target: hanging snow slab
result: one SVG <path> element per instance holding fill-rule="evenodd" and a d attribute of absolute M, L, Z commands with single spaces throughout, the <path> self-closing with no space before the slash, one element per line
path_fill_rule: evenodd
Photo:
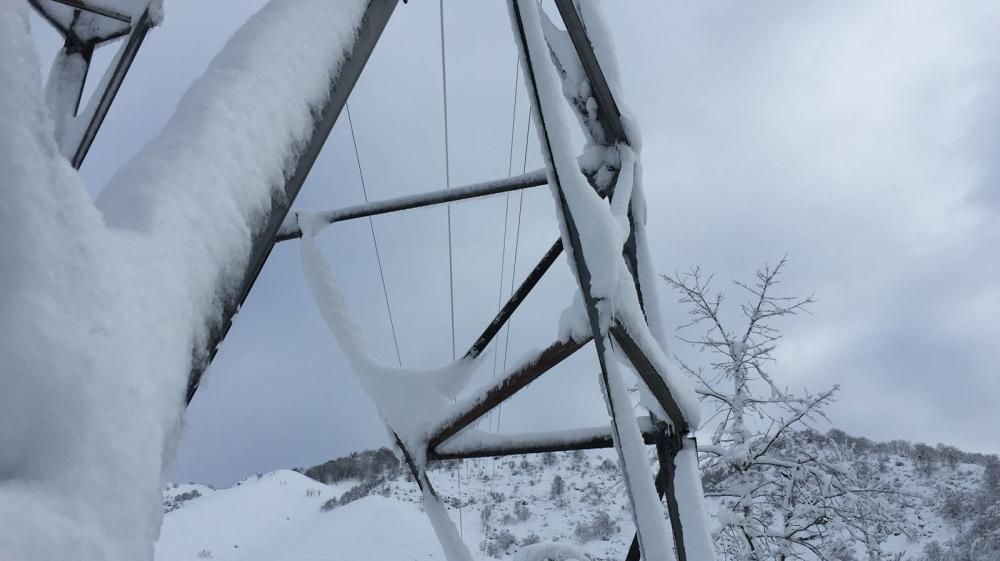
<path fill-rule="evenodd" d="M 478 366 L 482 363 L 481 359 L 462 359 L 439 369 L 409 369 L 388 367 L 372 357 L 359 327 L 351 315 L 345 299 L 339 288 L 333 271 L 323 258 L 315 244 L 314 234 L 326 224 L 319 214 L 301 214 L 299 219 L 304 233 L 301 247 L 303 268 L 308 285 L 321 314 L 345 355 L 365 391 L 391 430 L 400 437 L 418 465 L 425 464 L 427 441 L 444 416 L 449 415 L 454 408 L 452 401 L 465 386 Z"/>

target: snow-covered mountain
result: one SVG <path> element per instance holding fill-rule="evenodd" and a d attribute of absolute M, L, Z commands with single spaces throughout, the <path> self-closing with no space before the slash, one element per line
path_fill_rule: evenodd
<path fill-rule="evenodd" d="M 284 470 L 248 478 L 231 488 L 214 490 L 200 485 L 173 485 L 164 492 L 165 521 L 156 551 L 156 561 L 216 560 L 225 561 L 344 559 L 377 559 L 382 561 L 445 560 L 421 505 L 418 489 L 388 450 L 383 450 L 355 454 L 302 471 Z M 522 546 L 540 541 L 558 541 L 580 547 L 592 560 L 623 559 L 634 534 L 627 501 L 613 451 L 588 451 L 438 463 L 431 472 L 431 479 L 479 559 L 508 559 Z M 911 531 L 893 537 L 885 549 L 899 552 L 902 559 L 980 559 L 974 550 L 964 557 L 962 547 L 979 547 L 980 555 L 987 551 L 981 543 L 990 531 L 990 505 L 983 503 L 985 480 L 1000 470 L 987 468 L 996 457 L 963 453 L 946 445 L 935 448 L 898 441 L 877 444 L 832 430 L 827 441 L 850 451 L 855 469 L 870 470 L 872 476 L 892 483 L 908 519 Z M 967 544 L 961 539 L 976 531 L 978 545 Z M 709 512 L 716 514 L 710 498 Z"/>

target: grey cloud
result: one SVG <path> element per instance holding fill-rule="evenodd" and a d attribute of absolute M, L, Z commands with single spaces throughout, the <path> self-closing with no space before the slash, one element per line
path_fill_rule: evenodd
<path fill-rule="evenodd" d="M 998 136 L 996 6 L 989 2 L 893 4 L 606 2 L 620 60 L 625 100 L 644 129 L 643 153 L 655 270 L 668 273 L 700 264 L 719 279 L 747 278 L 756 266 L 789 252 L 791 261 L 783 287 L 789 294 L 817 293 L 813 314 L 789 321 L 775 374 L 791 385 L 844 388 L 831 414 L 835 424 L 872 437 L 951 442 L 975 450 L 1000 452 L 990 428 L 1000 421 L 994 407 L 1000 392 L 994 360 L 1000 297 L 995 251 L 1000 244 L 997 216 Z M 224 483 L 257 471 L 318 462 L 336 454 L 387 443 L 383 428 L 315 311 L 299 270 L 297 241 L 276 249 L 191 408 L 174 477 Z M 376 199 L 442 188 L 444 176 L 436 2 L 400 5 L 350 101 L 370 198 Z M 188 84 L 260 2 L 213 4 L 170 0 L 164 26 L 150 35 L 82 172 L 94 192 L 165 121 Z M 502 176 L 507 172 L 515 53 L 503 3 L 446 2 L 452 178 L 455 185 Z M 414 366 L 440 365 L 450 359 L 445 212 L 443 208 L 375 218 L 404 363 Z M 461 353 L 496 310 L 505 197 L 453 207 L 457 347 Z M 503 429 L 519 431 L 606 421 L 589 350 L 505 405 Z M 392 346 L 367 225 L 360 222 L 333 225 L 320 239 L 359 320 L 383 360 L 393 361 Z M 362 198 L 349 135 L 342 118 L 313 172 L 297 206 L 326 208 L 359 203 Z M 573 286 L 567 265 L 560 262 L 514 319 L 508 363 L 554 338 L 559 311 L 570 302 Z M 543 188 L 526 193 L 517 273 L 522 276 L 557 234 L 550 194 Z M 664 290 L 661 299 L 668 324 L 677 326 L 684 312 Z M 526 115 L 522 90 L 514 152 L 518 170 Z M 56 50 L 55 39 L 36 32 L 43 59 Z M 492 356 L 472 384 L 492 378 Z M 531 146 L 528 168 L 540 166 L 536 146 Z"/>

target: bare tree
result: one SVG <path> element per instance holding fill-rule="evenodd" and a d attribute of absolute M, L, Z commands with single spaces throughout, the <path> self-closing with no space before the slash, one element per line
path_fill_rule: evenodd
<path fill-rule="evenodd" d="M 823 408 L 832 401 L 837 385 L 816 395 L 804 390 L 795 394 L 776 382 L 770 371 L 775 362 L 774 351 L 781 337 L 774 321 L 806 311 L 813 298 L 780 296 L 775 293 L 787 259 L 783 258 L 775 265 L 760 268 L 752 285 L 735 281 L 735 287 L 748 298 L 738 307 L 743 325 L 738 329 L 729 329 L 721 313 L 725 296 L 710 292 L 711 276 L 705 277 L 698 268 L 684 275 L 664 276 L 665 281 L 680 294 L 680 302 L 690 305 L 690 319 L 680 330 L 697 333 L 695 337 L 681 336 L 681 340 L 710 353 L 711 358 L 700 368 L 680 360 L 681 367 L 696 381 L 699 398 L 713 407 L 709 423 L 715 423 L 710 442 L 699 445 L 706 495 L 720 500 L 716 546 L 722 559 L 839 559 L 862 543 L 872 560 L 890 557 L 880 547 L 890 534 L 904 531 L 891 488 L 874 477 L 860 477 L 836 442 L 808 429 L 810 421 L 824 417 Z"/>

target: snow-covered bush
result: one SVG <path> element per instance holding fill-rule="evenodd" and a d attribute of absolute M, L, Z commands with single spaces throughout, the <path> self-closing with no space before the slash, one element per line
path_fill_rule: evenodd
<path fill-rule="evenodd" d="M 994 458 L 994 461 L 986 464 L 983 475 L 983 486 L 984 492 L 991 496 L 1000 498 L 1000 460 Z"/>
<path fill-rule="evenodd" d="M 480 511 L 480 517 L 481 527 L 484 532 L 489 528 L 493 512 L 493 508 L 491 504 L 486 503 Z"/>
<path fill-rule="evenodd" d="M 331 460 L 322 464 L 308 468 L 304 471 L 304 475 L 325 484 L 335 483 L 349 479 L 370 480 L 393 475 L 400 467 L 400 461 L 390 449 L 384 448 L 353 453 L 348 456 Z"/>
<path fill-rule="evenodd" d="M 565 483 L 563 479 L 560 475 L 555 475 L 552 480 L 550 490 L 550 497 L 555 498 L 559 497 L 563 495 L 565 491 Z"/>
<path fill-rule="evenodd" d="M 487 555 L 496 558 L 500 558 L 508 553 L 510 548 L 517 543 L 517 539 L 508 529 L 501 529 L 490 539 L 484 542 L 484 550 Z"/>
<path fill-rule="evenodd" d="M 938 451 L 924 443 L 918 443 L 914 445 L 914 455 L 913 457 L 915 470 L 920 474 L 926 477 L 930 477 L 936 471 L 938 458 Z"/>
<path fill-rule="evenodd" d="M 606 511 L 602 511 L 595 512 L 589 521 L 577 523 L 574 530 L 575 536 L 583 543 L 596 540 L 608 540 L 621 529 Z"/>
<path fill-rule="evenodd" d="M 995 561 L 1000 558 L 1000 461 L 986 464 L 978 491 L 970 495 L 946 493 L 942 501 L 942 514 L 954 524 L 958 534 L 943 545 L 933 542 L 925 547 L 922 561 Z"/>
<path fill-rule="evenodd" d="M 179 508 L 189 501 L 201 496 L 201 493 L 196 489 L 192 489 L 192 490 L 181 493 L 172 497 L 172 499 L 164 501 L 164 513 L 170 512 Z"/>
<path fill-rule="evenodd" d="M 535 532 L 531 531 L 528 535 L 521 539 L 520 543 L 521 547 L 536 544 L 541 542 L 541 538 Z"/>
<path fill-rule="evenodd" d="M 531 512 L 527 505 L 526 501 L 520 501 L 515 504 L 513 509 L 513 513 L 515 517 L 518 522 L 523 522 L 528 520 L 531 516 Z"/>

